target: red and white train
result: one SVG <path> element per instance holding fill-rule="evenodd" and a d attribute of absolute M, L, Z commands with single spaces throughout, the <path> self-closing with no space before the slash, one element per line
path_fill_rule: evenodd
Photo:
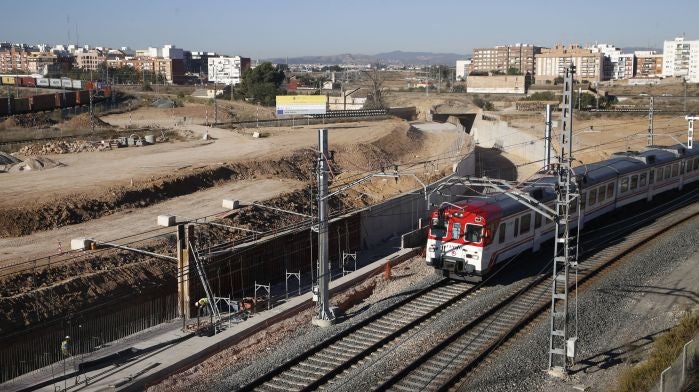
<path fill-rule="evenodd" d="M 554 235 L 554 223 L 502 193 L 492 193 L 485 197 L 471 198 L 452 204 L 446 204 L 431 213 L 426 252 L 426 262 L 445 276 L 453 279 L 479 281 L 498 264 L 526 250 L 537 251 L 544 242 L 552 239 Z M 577 227 L 578 220 L 581 225 L 610 212 L 641 200 L 651 200 L 654 196 L 673 190 L 681 190 L 686 186 L 699 180 L 699 151 L 677 145 L 668 147 L 650 147 L 640 152 L 617 153 L 610 159 L 595 163 L 578 166 L 574 170 L 580 189 L 579 203 L 575 201 L 572 208 L 572 227 Z M 551 207 L 556 203 L 552 185 L 556 182 L 552 175 L 539 174 L 521 189 Z"/>

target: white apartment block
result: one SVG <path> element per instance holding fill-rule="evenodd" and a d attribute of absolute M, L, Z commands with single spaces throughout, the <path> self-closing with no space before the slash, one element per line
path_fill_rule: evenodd
<path fill-rule="evenodd" d="M 663 54 L 663 70 L 662 75 L 668 77 L 684 77 L 688 82 L 695 83 L 699 83 L 699 40 L 686 40 L 682 37 L 678 37 L 671 41 L 664 41 Z"/>
<path fill-rule="evenodd" d="M 237 56 L 229 57 L 221 56 L 219 57 L 212 57 L 208 58 L 208 81 L 216 83 L 221 83 L 227 85 L 236 85 L 241 82 L 244 71 L 250 68 L 250 59 L 248 58 Z"/>
<path fill-rule="evenodd" d="M 456 75 L 455 75 L 457 79 L 465 79 L 469 72 L 469 69 L 471 64 L 471 60 L 457 60 L 456 63 Z"/>

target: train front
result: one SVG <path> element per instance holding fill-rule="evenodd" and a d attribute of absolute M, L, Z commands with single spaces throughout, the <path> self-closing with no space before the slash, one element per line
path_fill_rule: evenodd
<path fill-rule="evenodd" d="M 431 212 L 426 251 L 426 262 L 437 270 L 441 270 L 443 276 L 459 280 L 480 281 L 488 265 L 484 265 L 484 260 L 489 260 L 486 246 L 490 241 L 493 225 L 488 220 L 488 214 L 482 209 L 465 203 L 459 204 L 450 204 Z"/>

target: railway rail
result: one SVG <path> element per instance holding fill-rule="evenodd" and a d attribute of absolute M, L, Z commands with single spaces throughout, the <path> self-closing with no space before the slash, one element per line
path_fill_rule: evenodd
<path fill-rule="evenodd" d="M 467 373 L 507 339 L 549 307 L 552 278 L 547 271 L 520 292 L 506 297 L 501 302 L 440 341 L 433 347 L 379 385 L 376 390 L 383 391 L 446 390 L 460 383 Z M 623 256 L 649 240 L 663 233 L 678 224 L 699 215 L 699 188 L 638 215 L 611 224 L 587 234 L 583 242 L 583 259 L 578 272 L 578 282 L 572 283 L 570 288 L 588 280 Z M 623 240 L 616 243 L 610 242 L 625 235 Z"/>
<path fill-rule="evenodd" d="M 392 343 L 407 337 L 433 319 L 479 294 L 484 284 L 452 283 L 441 281 L 364 320 L 292 359 L 242 388 L 246 390 L 277 391 L 328 389 L 344 371 L 383 359 Z M 434 346 L 425 348 L 426 352 L 375 386 L 376 390 L 412 391 L 417 390 L 445 390 L 456 384 L 476 365 L 510 336 L 548 308 L 550 301 L 551 278 L 547 267 L 541 273 L 514 285 L 497 304 L 467 320 L 464 325 L 434 341 Z M 699 214 L 699 187 L 637 215 L 587 232 L 582 244 L 583 250 L 579 272 L 579 283 L 588 279 L 643 243 L 679 223 Z"/>

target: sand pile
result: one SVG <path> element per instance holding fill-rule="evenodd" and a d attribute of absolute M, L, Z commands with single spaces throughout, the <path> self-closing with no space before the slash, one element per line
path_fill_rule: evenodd
<path fill-rule="evenodd" d="M 74 141 L 64 141 L 54 141 L 27 145 L 21 148 L 18 152 L 19 155 L 28 156 L 75 153 L 108 150 L 110 146 L 105 146 L 98 142 L 91 142 L 82 140 Z"/>
<path fill-rule="evenodd" d="M 12 173 L 41 170 L 47 169 L 55 167 L 64 166 L 62 163 L 45 157 L 30 157 L 24 161 L 11 166 L 8 171 Z"/>
<path fill-rule="evenodd" d="M 60 125 L 61 128 L 66 129 L 85 129 L 91 127 L 90 117 L 90 113 L 84 113 L 76 116 L 66 121 Z M 111 127 L 109 124 L 101 120 L 98 117 L 94 117 L 95 127 L 104 128 Z"/>

